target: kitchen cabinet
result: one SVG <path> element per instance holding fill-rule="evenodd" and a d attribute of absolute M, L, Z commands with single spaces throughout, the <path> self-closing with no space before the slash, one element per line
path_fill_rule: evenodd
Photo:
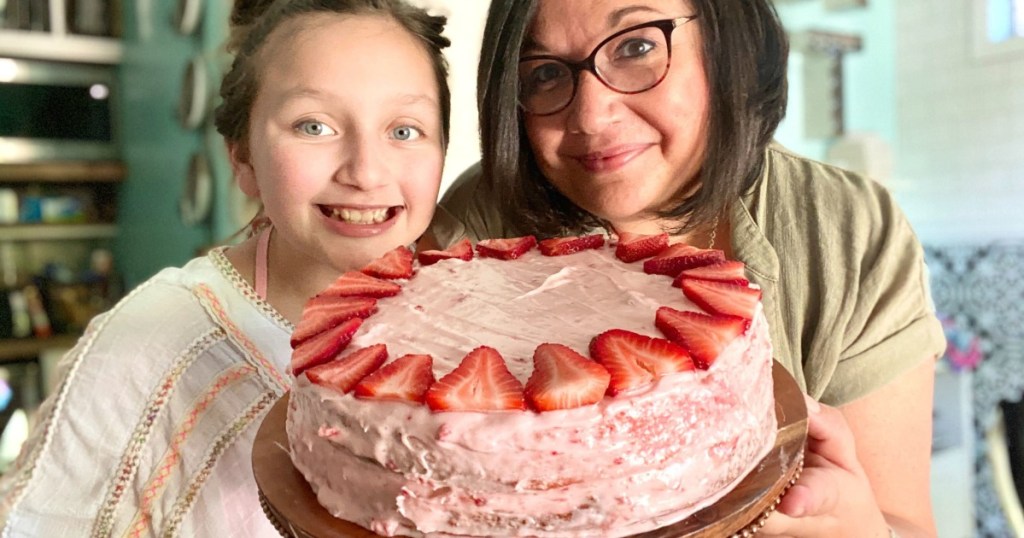
<path fill-rule="evenodd" d="M 7 0 L 0 4 L 0 56 L 6 55 L 11 57 L 118 65 L 123 55 L 123 48 L 120 39 L 120 1 L 116 0 Z"/>

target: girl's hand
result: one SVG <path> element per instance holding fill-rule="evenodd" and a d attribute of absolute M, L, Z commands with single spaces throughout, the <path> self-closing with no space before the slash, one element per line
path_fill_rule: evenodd
<path fill-rule="evenodd" d="M 838 409 L 820 404 L 811 398 L 806 397 L 809 414 L 808 446 L 805 454 L 804 469 L 796 484 L 791 487 L 758 535 L 768 537 L 826 537 L 889 538 L 888 525 L 877 503 L 868 478 L 857 456 L 854 435 L 842 413 Z"/>

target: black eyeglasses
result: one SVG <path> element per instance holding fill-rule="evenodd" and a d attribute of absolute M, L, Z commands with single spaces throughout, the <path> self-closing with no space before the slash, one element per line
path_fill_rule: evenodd
<path fill-rule="evenodd" d="M 583 61 L 573 62 L 552 55 L 538 55 L 522 57 L 519 62 L 519 104 L 526 112 L 536 115 L 547 115 L 559 112 L 571 103 L 576 94 L 580 72 L 584 70 L 590 71 L 608 88 L 623 94 L 634 94 L 646 91 L 658 85 L 666 76 L 671 61 L 671 33 L 676 28 L 698 17 L 694 15 L 670 19 L 657 20 L 626 28 L 605 39 Z"/>

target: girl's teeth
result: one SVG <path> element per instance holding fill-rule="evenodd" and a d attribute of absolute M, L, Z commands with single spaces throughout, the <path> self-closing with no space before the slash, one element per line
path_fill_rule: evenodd
<path fill-rule="evenodd" d="M 358 224 L 370 224 L 381 223 L 387 219 L 388 210 L 384 209 L 363 211 L 344 209 L 340 210 L 336 209 L 332 211 L 332 217 L 349 223 Z"/>

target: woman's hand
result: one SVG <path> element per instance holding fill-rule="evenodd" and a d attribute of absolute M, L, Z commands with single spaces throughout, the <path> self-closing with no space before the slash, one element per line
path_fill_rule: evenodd
<path fill-rule="evenodd" d="M 876 501 L 866 474 L 857 458 L 854 436 L 844 416 L 838 409 L 822 405 L 807 396 L 809 415 L 808 447 L 805 454 L 804 469 L 797 483 L 790 488 L 775 511 L 757 535 L 768 537 L 826 537 L 889 538 L 888 526 Z"/>
<path fill-rule="evenodd" d="M 929 489 L 932 406 L 934 379 L 934 357 L 921 359 L 917 366 L 876 390 L 839 408 L 822 405 L 808 398 L 809 432 L 803 472 L 797 483 L 790 489 L 758 535 L 769 537 L 843 537 L 888 538 L 890 526 L 900 538 L 934 537 L 936 534 Z"/>

